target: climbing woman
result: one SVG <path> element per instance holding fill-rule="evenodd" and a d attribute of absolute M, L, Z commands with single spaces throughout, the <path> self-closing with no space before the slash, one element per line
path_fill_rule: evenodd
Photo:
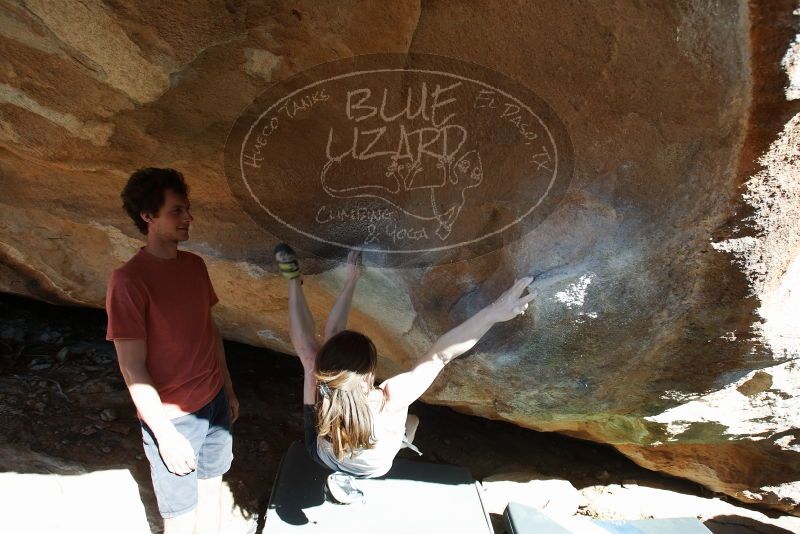
<path fill-rule="evenodd" d="M 410 370 L 392 377 L 375 386 L 377 354 L 374 344 L 366 335 L 345 329 L 356 285 L 362 271 L 360 251 L 353 251 L 348 255 L 346 280 L 327 320 L 322 344 L 317 338 L 313 320 L 302 290 L 302 276 L 295 253 L 287 244 L 279 244 L 274 251 L 280 272 L 289 281 L 289 319 L 290 339 L 302 363 L 305 373 L 303 394 L 306 448 L 314 460 L 333 471 L 326 483 L 333 499 L 344 504 L 364 497 L 351 477 L 370 478 L 388 473 L 397 452 L 406 445 L 418 452 L 412 443 L 418 422 L 416 416 L 408 415 L 408 407 L 427 390 L 447 363 L 470 349 L 496 323 L 510 320 L 524 312 L 535 295 L 531 293 L 521 296 L 533 278 L 527 277 L 518 280 L 492 303 L 458 326 L 441 336 Z"/>

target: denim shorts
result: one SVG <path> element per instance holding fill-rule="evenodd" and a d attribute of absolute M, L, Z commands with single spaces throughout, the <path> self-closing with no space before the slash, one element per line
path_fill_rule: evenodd
<path fill-rule="evenodd" d="M 222 475 L 229 470 L 233 457 L 232 450 L 231 409 L 223 388 L 208 404 L 194 412 L 171 420 L 178 432 L 188 439 L 194 449 L 197 467 L 195 471 L 183 476 L 170 472 L 161 458 L 155 438 L 151 430 L 145 423 L 141 422 L 144 450 L 151 466 L 151 475 L 160 513 L 163 518 L 172 518 L 193 510 L 197 505 L 198 495 L 197 480 L 214 478 Z"/>

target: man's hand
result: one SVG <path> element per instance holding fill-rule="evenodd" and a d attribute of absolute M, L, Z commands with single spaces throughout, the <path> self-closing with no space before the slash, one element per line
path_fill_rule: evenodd
<path fill-rule="evenodd" d="M 524 296 L 520 296 L 527 286 L 532 282 L 533 278 L 529 276 L 518 280 L 496 300 L 489 306 L 490 316 L 494 322 L 501 322 L 509 320 L 519 315 L 523 314 L 528 307 L 528 303 L 536 297 L 537 293 L 533 291 Z"/>
<path fill-rule="evenodd" d="M 176 429 L 164 435 L 156 436 L 160 454 L 166 466 L 172 473 L 183 476 L 188 474 L 196 469 L 196 461 L 195 454 L 190 442 L 181 434 Z"/>
<path fill-rule="evenodd" d="M 232 387 L 230 387 L 225 390 L 230 405 L 231 411 L 231 423 L 234 423 L 239 417 L 239 402 L 237 397 Z"/>
<path fill-rule="evenodd" d="M 351 250 L 348 255 L 347 262 L 347 275 L 349 279 L 354 280 L 358 279 L 363 272 L 362 255 L 361 250 Z"/>

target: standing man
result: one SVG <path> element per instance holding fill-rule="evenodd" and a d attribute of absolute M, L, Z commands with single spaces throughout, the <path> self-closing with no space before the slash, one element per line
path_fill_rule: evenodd
<path fill-rule="evenodd" d="M 238 405 L 227 366 L 222 341 L 211 314 L 211 307 L 218 302 L 204 262 L 199 256 L 178 249 L 178 244 L 188 239 L 192 219 L 187 186 L 181 173 L 172 169 L 144 168 L 133 173 L 121 195 L 124 208 L 137 227 L 146 237 L 147 243 L 126 263 L 114 271 L 108 283 L 106 302 L 108 321 L 107 339 L 114 341 L 121 371 L 140 418 L 145 453 L 150 463 L 152 480 L 166 534 L 196 533 L 218 533 L 220 524 L 220 496 L 222 475 L 228 471 L 232 460 L 231 424 L 238 418 Z"/>

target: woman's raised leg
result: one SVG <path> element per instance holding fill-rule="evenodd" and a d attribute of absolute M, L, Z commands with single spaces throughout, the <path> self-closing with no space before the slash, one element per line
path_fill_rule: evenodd
<path fill-rule="evenodd" d="M 288 278 L 289 290 L 289 329 L 290 339 L 304 368 L 304 377 L 303 400 L 304 404 L 314 405 L 315 399 L 316 379 L 314 375 L 316 357 L 319 347 L 316 337 L 313 319 L 302 289 L 302 279 L 296 257 L 293 250 L 287 244 L 279 244 L 275 250 L 275 255 L 281 274 Z"/>

